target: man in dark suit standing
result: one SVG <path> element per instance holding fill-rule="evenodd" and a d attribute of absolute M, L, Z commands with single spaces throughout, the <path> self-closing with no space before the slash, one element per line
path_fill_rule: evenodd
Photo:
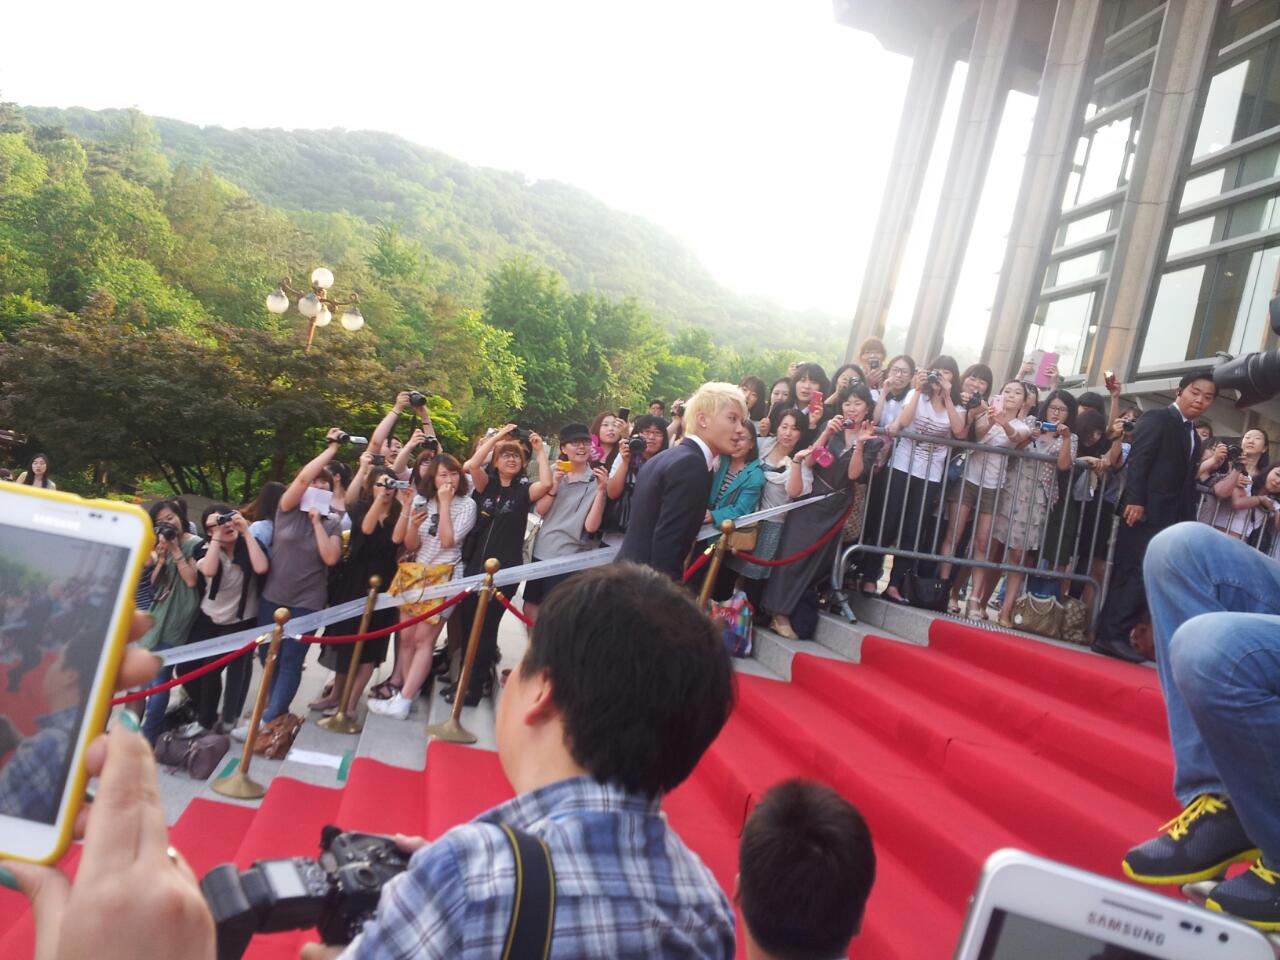
<path fill-rule="evenodd" d="M 741 390 L 729 383 L 705 383 L 686 404 L 684 414 L 686 436 L 680 443 L 645 462 L 638 475 L 631 502 L 629 523 L 617 559 L 645 564 L 678 580 L 682 576 L 684 560 L 694 543 L 708 507 L 716 456 L 730 453 L 735 435 L 747 417 L 746 399 Z"/>
<path fill-rule="evenodd" d="M 1201 443 L 1194 424 L 1207 410 L 1216 396 L 1216 388 L 1210 373 L 1189 374 L 1181 379 L 1175 402 L 1164 410 L 1149 410 L 1136 423 L 1130 452 L 1125 467 L 1125 486 L 1120 500 L 1122 521 L 1115 548 L 1115 559 L 1108 596 L 1099 616 L 1093 651 L 1132 662 L 1140 662 L 1145 658 L 1133 649 L 1128 636 L 1146 612 L 1146 595 L 1142 575 L 1147 546 L 1158 532 L 1179 522 L 1196 519 L 1196 477 L 1201 455 Z"/>

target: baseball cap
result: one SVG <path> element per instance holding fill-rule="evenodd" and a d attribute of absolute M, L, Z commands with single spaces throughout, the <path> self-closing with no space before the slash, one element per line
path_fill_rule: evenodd
<path fill-rule="evenodd" d="M 591 433 L 586 425 L 579 423 L 570 423 L 561 428 L 559 435 L 560 444 L 565 444 L 583 440 L 591 440 Z"/>

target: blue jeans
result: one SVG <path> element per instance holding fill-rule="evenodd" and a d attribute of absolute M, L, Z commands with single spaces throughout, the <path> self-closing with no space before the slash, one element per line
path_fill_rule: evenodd
<path fill-rule="evenodd" d="M 1228 794 L 1250 839 L 1262 849 L 1269 862 L 1280 860 L 1280 564 L 1242 543 L 1201 523 L 1185 522 L 1159 532 L 1147 549 L 1144 574 L 1155 639 L 1159 677 L 1166 703 L 1175 764 L 1174 793 L 1183 805 L 1205 792 Z"/>
<path fill-rule="evenodd" d="M 163 731 L 165 714 L 170 700 L 170 692 L 167 690 L 150 696 L 146 700 L 141 732 L 153 746 Z M 155 686 L 169 681 L 173 675 L 173 667 L 167 666 L 160 670 L 146 686 Z M 164 644 L 157 644 L 151 652 L 158 654 L 170 648 Z"/>
<path fill-rule="evenodd" d="M 271 685 L 269 699 L 262 717 L 262 722 L 268 722 L 288 712 L 301 681 L 302 669 L 309 645 L 285 636 L 282 642 Z M 264 598 L 260 603 L 257 621 L 258 626 L 274 625 L 274 611 L 281 605 Z M 311 608 L 291 607 L 290 611 L 291 619 L 315 612 Z M 259 659 L 264 662 L 267 656 L 268 644 L 259 648 Z"/>

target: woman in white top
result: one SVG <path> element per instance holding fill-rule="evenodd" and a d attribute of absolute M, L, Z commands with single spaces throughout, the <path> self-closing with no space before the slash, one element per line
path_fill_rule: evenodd
<path fill-rule="evenodd" d="M 967 458 L 962 481 L 954 487 L 955 503 L 941 553 L 950 554 L 975 507 L 979 510 L 972 543 L 972 556 L 986 557 L 990 552 L 992 520 L 998 497 L 1004 482 L 1007 460 L 1003 453 L 987 454 L 971 450 Z M 1031 440 L 1032 428 L 1020 417 L 1028 403 L 1028 392 L 1022 381 L 1014 380 L 1006 384 L 990 404 L 979 409 L 975 425 L 980 444 L 998 449 L 1022 448 Z M 972 618 L 984 618 L 982 608 L 978 600 L 980 580 L 975 574 L 975 589 L 971 591 L 968 614 Z M 959 613 L 959 587 L 964 578 L 959 575 L 954 579 L 949 607 L 952 613 Z M 952 564 L 943 562 L 938 575 L 945 580 L 951 577 Z"/>
<path fill-rule="evenodd" d="M 475 501 L 468 495 L 467 481 L 461 465 L 449 454 L 441 452 L 434 456 L 432 473 L 415 498 L 409 499 L 412 491 L 406 491 L 392 539 L 414 554 L 414 561 L 400 564 L 388 593 L 415 598 L 401 605 L 402 620 L 417 616 L 439 603 L 440 599 L 421 600 L 421 595 L 427 587 L 450 580 L 460 559 L 464 540 L 476 522 L 477 510 Z M 385 700 L 369 699 L 368 704 L 370 711 L 406 720 L 413 702 L 430 671 L 436 641 L 449 610 L 400 630 L 399 668 L 403 670 L 403 685 L 399 692 Z"/>
<path fill-rule="evenodd" d="M 895 423 L 910 392 L 911 382 L 916 372 L 916 364 L 911 356 L 904 354 L 893 357 L 884 369 L 879 371 L 882 375 L 882 385 L 875 399 L 874 421 L 877 427 L 887 430 Z M 862 543 L 870 545 L 878 545 L 890 477 L 888 470 L 878 469 L 871 476 L 867 483 L 865 514 L 868 521 L 861 533 Z M 853 562 L 863 596 L 875 596 L 883 573 L 884 553 L 866 551 L 855 554 Z M 887 541 L 896 529 L 886 518 L 883 527 Z M 889 451 L 887 446 L 879 461 L 882 466 Z"/>
<path fill-rule="evenodd" d="M 933 545 L 928 535 L 934 517 L 949 449 L 945 444 L 901 438 L 895 442 L 884 519 L 884 535 L 881 542 L 894 544 L 904 550 L 930 552 Z M 959 372 L 955 359 L 940 355 L 924 369 L 917 372 L 914 383 L 890 432 L 895 437 L 903 431 L 943 438 L 964 438 L 968 428 L 965 412 L 957 407 Z M 908 602 L 903 594 L 908 574 L 915 569 L 915 560 L 900 557 L 895 559 L 885 598 L 901 604 Z"/>
<path fill-rule="evenodd" d="M 813 484 L 812 469 L 807 461 L 796 466 L 791 457 L 798 446 L 808 419 L 806 412 L 793 408 L 779 415 L 774 437 L 763 437 L 758 440 L 759 458 L 765 481 L 758 506 L 759 510 L 774 508 L 811 493 Z M 784 515 L 758 522 L 757 544 L 750 552 L 753 556 L 767 560 L 775 559 L 785 521 Z M 773 569 L 732 556 L 728 565 L 744 579 L 743 586 L 752 602 L 758 607 L 759 593 Z"/>

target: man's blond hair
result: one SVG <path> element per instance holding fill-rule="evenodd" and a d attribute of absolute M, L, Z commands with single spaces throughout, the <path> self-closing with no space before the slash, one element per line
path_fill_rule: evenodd
<path fill-rule="evenodd" d="M 684 415 L 685 433 L 698 435 L 699 431 L 697 420 L 700 413 L 710 418 L 722 412 L 726 407 L 735 406 L 739 408 L 744 419 L 747 417 L 747 407 L 745 395 L 739 387 L 726 382 L 707 382 L 702 385 L 687 402 Z"/>

